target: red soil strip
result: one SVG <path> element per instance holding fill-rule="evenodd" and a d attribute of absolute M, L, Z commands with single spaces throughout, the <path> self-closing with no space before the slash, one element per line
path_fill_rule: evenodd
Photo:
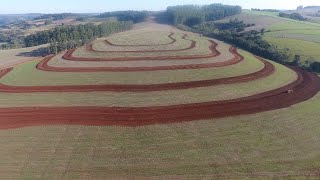
<path fill-rule="evenodd" d="M 243 56 L 238 53 L 236 48 L 234 47 L 229 47 L 229 52 L 233 54 L 234 56 L 235 57 L 227 61 L 210 63 L 197 64 L 181 65 L 167 66 L 145 67 L 54 67 L 49 65 L 48 62 L 55 56 L 49 56 L 47 57 L 36 66 L 40 70 L 46 71 L 63 72 L 107 72 L 105 71 L 112 72 L 122 72 L 143 71 L 150 71 L 167 70 L 188 69 L 196 69 L 209 68 L 226 66 L 236 64 L 244 60 Z M 217 53 L 220 54 L 219 50 Z"/>
<path fill-rule="evenodd" d="M 96 50 L 93 48 L 93 44 L 86 44 L 86 50 L 89 51 L 99 53 L 134 53 L 151 52 L 173 52 L 189 50 L 195 48 L 196 44 L 196 41 L 192 40 L 189 40 L 191 43 L 189 47 L 181 49 L 177 49 L 161 50 L 143 50 L 127 51 L 108 51 Z M 188 34 L 185 34 L 182 38 L 182 39 L 187 40 L 189 39 L 186 39 L 187 35 Z"/>
<path fill-rule="evenodd" d="M 112 85 L 75 85 L 53 86 L 14 86 L 2 84 L 0 82 L 0 92 L 20 93 L 41 92 L 89 92 L 102 91 L 125 92 L 141 92 L 156 91 L 173 90 L 193 88 L 200 87 L 213 86 L 223 84 L 229 84 L 243 82 L 247 82 L 269 76 L 269 75 L 273 73 L 275 69 L 273 65 L 267 61 L 260 59 L 264 63 L 265 67 L 261 70 L 256 72 L 240 76 L 224 78 L 219 79 L 215 79 L 196 81 L 183 82 L 173 83 L 160 84 L 138 85 Z M 0 79 L 12 70 L 12 68 L 10 68 L 0 72 Z"/>
<path fill-rule="evenodd" d="M 151 57 L 153 56 L 137 57 L 126 57 L 106 58 L 98 58 L 78 57 L 74 57 L 73 54 L 75 52 L 76 48 L 69 50 L 64 54 L 63 59 L 67 60 L 78 61 L 131 61 L 136 60 L 134 61 L 141 60 L 177 60 L 194 59 L 209 58 L 214 57 L 219 55 L 218 50 L 217 52 L 216 48 L 218 44 L 211 40 L 208 41 L 211 43 L 211 44 L 209 48 L 211 51 L 211 53 L 203 55 L 198 55 L 178 56 L 157 56 Z"/>
<path fill-rule="evenodd" d="M 176 39 L 172 37 L 174 34 L 175 33 L 169 33 L 171 34 L 167 36 L 172 40 L 172 41 L 168 43 L 162 44 L 153 44 L 155 45 L 151 44 L 135 45 L 123 45 L 115 44 L 107 40 L 105 40 L 105 43 L 112 46 L 118 46 L 122 47 L 131 46 L 159 46 L 168 45 L 172 44 L 176 42 Z"/>
<path fill-rule="evenodd" d="M 7 129 L 31 126 L 56 125 L 79 125 L 102 126 L 114 125 L 119 126 L 139 126 L 157 124 L 174 123 L 199 120 L 238 115 L 255 113 L 285 108 L 295 104 L 309 99 L 316 95 L 320 89 L 320 78 L 316 75 L 297 68 L 291 68 L 298 73 L 298 79 L 294 82 L 286 86 L 274 90 L 251 96 L 232 100 L 208 102 L 204 103 L 186 104 L 169 106 L 147 107 L 70 107 L 33 107 L 11 108 L 4 108 L 0 109 L 0 129 Z M 292 89 L 294 93 L 288 94 L 287 89 Z"/>

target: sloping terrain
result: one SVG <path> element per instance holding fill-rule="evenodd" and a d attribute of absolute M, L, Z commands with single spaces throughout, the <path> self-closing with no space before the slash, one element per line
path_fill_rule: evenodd
<path fill-rule="evenodd" d="M 319 123 L 316 108 L 319 103 L 320 79 L 317 75 L 292 67 L 288 67 L 260 58 L 219 41 L 207 39 L 196 34 L 179 31 L 169 26 L 150 23 L 146 23 L 131 31 L 116 34 L 106 38 L 99 39 L 85 46 L 56 55 L 38 59 L 11 67 L 3 67 L 0 73 L 0 97 L 1 101 L 0 108 L 0 136 L 2 145 L 0 151 L 0 174 L 5 178 L 11 177 L 33 179 L 96 179 L 125 177 L 129 174 L 138 178 L 164 176 L 175 178 L 219 177 L 226 178 L 238 177 L 309 176 L 316 177 L 320 172 L 315 168 L 319 167 Z"/>

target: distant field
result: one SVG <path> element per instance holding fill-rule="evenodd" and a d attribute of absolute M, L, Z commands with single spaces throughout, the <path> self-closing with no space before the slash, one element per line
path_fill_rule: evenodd
<path fill-rule="evenodd" d="M 257 26 L 247 28 L 247 30 L 256 30 L 260 31 L 263 27 L 267 31 L 264 36 L 264 39 L 270 43 L 282 49 L 288 49 L 292 59 L 294 55 L 300 55 L 303 62 L 310 60 L 320 61 L 319 57 L 320 37 L 320 24 L 309 22 L 298 21 L 279 17 L 276 12 L 268 12 L 256 11 L 244 10 L 240 15 L 232 16 L 222 21 L 226 21 L 229 19 L 236 18 L 250 24 L 254 23 Z"/>
<path fill-rule="evenodd" d="M 264 37 L 267 41 L 273 44 L 275 44 L 280 48 L 282 49 L 289 48 L 290 52 L 294 52 L 296 54 L 301 55 L 301 57 L 303 61 L 312 60 L 320 61 L 320 50 L 319 52 L 320 45 L 319 43 L 315 43 L 313 42 L 295 39 L 283 38 L 278 39 L 280 38 L 268 37 Z"/>

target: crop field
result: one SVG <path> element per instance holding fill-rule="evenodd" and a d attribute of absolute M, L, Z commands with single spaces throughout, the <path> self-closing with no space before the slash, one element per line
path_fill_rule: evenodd
<path fill-rule="evenodd" d="M 220 178 L 315 178 L 319 176 L 320 148 L 320 127 L 318 106 L 320 106 L 320 79 L 318 75 L 263 59 L 219 41 L 188 32 L 183 32 L 172 27 L 148 22 L 130 31 L 114 34 L 109 37 L 97 39 L 90 44 L 55 55 L 22 61 L 17 64 L 1 63 L 0 78 L 0 101 L 6 103 L 0 103 L 0 177 L 6 179 L 84 179 L 129 178 L 159 178 L 175 179 Z M 312 49 L 302 49 L 301 52 L 311 53 Z M 319 32 L 315 30 L 309 31 L 315 35 Z M 14 54 L 8 57 L 14 60 Z M 292 35 L 299 31 L 293 30 Z"/>

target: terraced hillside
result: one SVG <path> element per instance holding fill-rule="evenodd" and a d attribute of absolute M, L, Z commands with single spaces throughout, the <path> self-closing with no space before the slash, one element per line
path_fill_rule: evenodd
<path fill-rule="evenodd" d="M 169 26 L 150 23 L 145 23 L 131 31 L 115 34 L 110 37 L 99 39 L 83 47 L 21 64 L 14 67 L 2 67 L 0 74 L 0 105 L 0 141 L 2 145 L 0 151 L 0 176 L 4 178 L 49 179 L 95 179 L 127 177 L 128 175 L 138 177 L 164 177 L 232 177 L 317 176 L 320 157 L 318 150 L 320 146 L 319 127 L 317 107 L 319 103 L 320 78 L 316 75 L 293 67 L 288 67 L 263 59 L 219 41 L 202 37 L 196 34 L 180 31 Z"/>

